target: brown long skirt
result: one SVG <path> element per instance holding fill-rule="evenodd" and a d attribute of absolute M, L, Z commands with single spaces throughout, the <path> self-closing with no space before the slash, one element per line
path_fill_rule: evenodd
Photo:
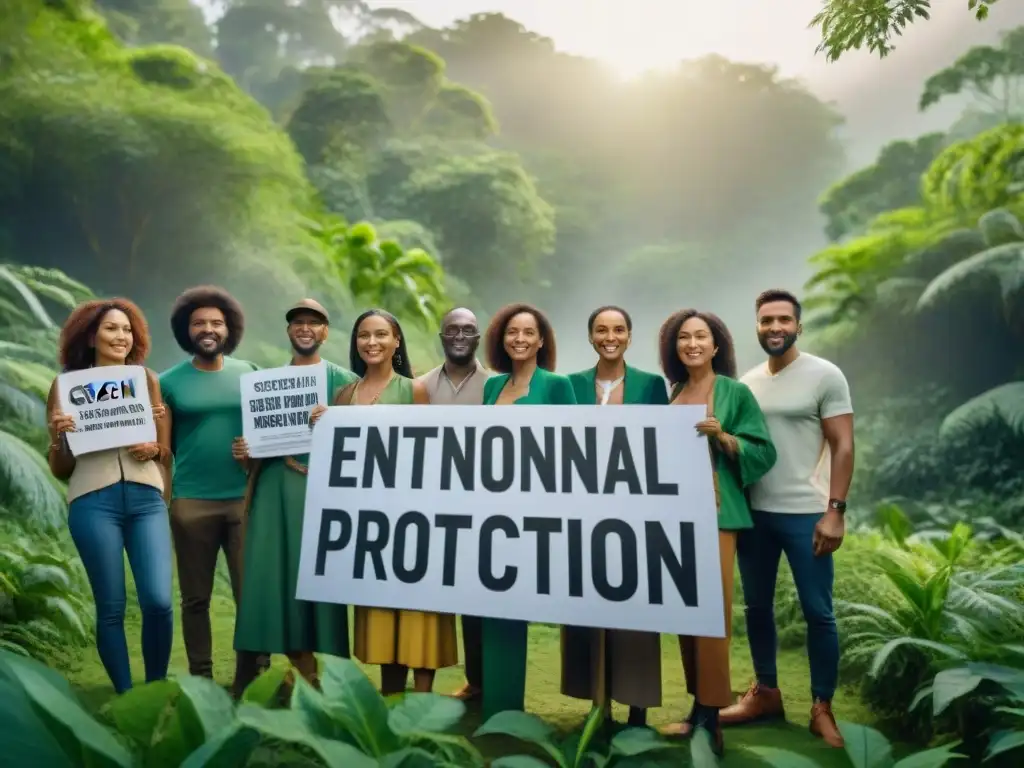
<path fill-rule="evenodd" d="M 592 701 L 601 706 L 609 701 L 640 708 L 661 707 L 662 692 L 660 636 L 656 633 L 622 630 L 603 630 L 581 627 L 563 627 L 561 633 L 561 691 L 563 695 Z M 606 672 L 602 691 L 600 667 L 603 662 Z M 601 636 L 604 632 L 604 644 Z"/>
<path fill-rule="evenodd" d="M 730 663 L 730 642 L 732 634 L 732 609 L 737 531 L 719 531 L 719 542 L 726 628 L 726 638 L 680 636 L 679 641 L 687 690 L 699 704 L 711 707 L 723 708 L 735 703 L 731 686 Z"/>

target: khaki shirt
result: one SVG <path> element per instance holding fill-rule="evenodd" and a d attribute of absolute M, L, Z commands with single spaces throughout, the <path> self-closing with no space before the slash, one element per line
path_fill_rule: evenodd
<path fill-rule="evenodd" d="M 442 405 L 482 405 L 484 384 L 493 374 L 477 361 L 474 370 L 456 386 L 448 376 L 443 364 L 426 373 L 419 379 L 427 389 L 431 404 Z"/>

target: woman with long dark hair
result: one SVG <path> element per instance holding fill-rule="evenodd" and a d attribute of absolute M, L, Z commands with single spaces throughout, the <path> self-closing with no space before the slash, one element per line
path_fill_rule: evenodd
<path fill-rule="evenodd" d="M 665 735 L 688 737 L 700 726 L 710 733 L 715 751 L 721 755 L 724 746 L 718 711 L 733 703 L 729 656 L 737 531 L 754 526 L 744 490 L 765 475 L 776 462 L 776 452 L 759 405 L 747 386 L 736 380 L 736 364 L 733 339 L 725 324 L 716 315 L 687 308 L 668 317 L 660 331 L 660 355 L 663 372 L 672 386 L 671 405 L 701 405 L 707 408 L 707 417 L 696 425 L 697 432 L 707 438 L 718 510 L 720 556 L 726 626 L 726 638 L 679 636 L 687 689 L 694 697 L 694 705 L 686 721 L 663 728 Z"/>
<path fill-rule="evenodd" d="M 136 586 L 142 615 L 142 651 L 147 682 L 166 678 L 172 642 L 173 616 L 171 601 L 171 545 L 167 506 L 164 495 L 170 459 L 170 425 L 155 372 L 146 370 L 149 395 L 157 430 L 157 441 L 73 456 L 65 434 L 75 429 L 74 418 L 61 409 L 56 379 L 50 389 L 46 406 L 50 430 L 49 465 L 56 478 L 68 481 L 69 529 L 88 575 L 96 607 L 96 633 L 98 653 L 117 694 L 133 687 L 124 626 L 126 591 L 123 554 L 128 556 Z M 58 353 L 63 373 L 106 366 L 143 365 L 150 347 L 149 329 L 140 308 L 125 298 L 84 302 L 74 309 L 61 330 Z"/>
<path fill-rule="evenodd" d="M 498 311 L 492 319 L 486 332 L 485 343 L 489 368 L 497 374 L 488 379 L 484 387 L 483 405 L 574 405 L 576 401 L 572 385 L 567 377 L 554 373 L 556 361 L 556 343 L 554 331 L 546 316 L 538 309 L 526 304 L 512 304 Z M 483 667 L 483 687 L 482 704 L 484 720 L 495 713 L 507 710 L 523 710 L 525 703 L 525 691 L 528 623 L 524 621 L 485 618 L 482 623 Z"/>
<path fill-rule="evenodd" d="M 354 620 L 354 655 L 363 663 L 381 665 L 381 691 L 385 696 L 405 691 L 409 668 L 413 670 L 415 691 L 431 692 L 437 669 L 458 665 L 456 619 L 454 615 L 416 611 L 356 606 Z M 350 343 L 350 368 L 360 378 L 338 392 L 334 405 L 398 405 L 429 404 L 428 394 L 422 383 L 412 380 L 412 369 L 403 332 L 397 319 L 383 309 L 371 309 L 359 316 L 354 323 Z M 327 409 L 320 405 L 311 412 L 310 420 L 313 425 Z"/>

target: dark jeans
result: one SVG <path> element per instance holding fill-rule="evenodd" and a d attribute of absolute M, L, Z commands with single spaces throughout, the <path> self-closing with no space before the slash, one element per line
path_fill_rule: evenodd
<path fill-rule="evenodd" d="M 119 482 L 75 499 L 70 504 L 69 529 L 88 575 L 96 607 L 96 629 L 98 653 L 116 691 L 121 693 L 133 687 L 124 627 L 126 592 L 124 557 L 126 551 L 135 582 L 142 615 L 142 651 L 147 682 L 164 679 L 167 673 L 173 633 L 171 546 L 167 507 L 158 489 L 151 486 L 127 482 Z"/>
<path fill-rule="evenodd" d="M 813 531 L 822 514 L 796 514 L 753 511 L 754 527 L 740 532 L 737 545 L 737 556 L 746 607 L 748 639 L 755 673 L 759 682 L 768 687 L 778 687 L 776 662 L 777 640 L 774 612 L 774 597 L 780 559 L 784 553 L 790 566 L 801 607 L 807 626 L 807 650 L 810 667 L 811 693 L 815 699 L 831 701 L 837 686 L 839 658 L 839 639 L 833 608 L 834 563 L 832 555 L 815 556 L 813 552 Z"/>

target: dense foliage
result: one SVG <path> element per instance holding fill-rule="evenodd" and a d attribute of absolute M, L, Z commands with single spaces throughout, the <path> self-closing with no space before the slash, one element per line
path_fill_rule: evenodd
<path fill-rule="evenodd" d="M 825 223 L 826 245 L 811 261 L 805 346 L 834 360 L 848 373 L 858 405 L 858 462 L 850 535 L 838 556 L 836 596 L 844 632 L 844 679 L 861 679 L 863 698 L 900 739 L 942 745 L 897 763 L 884 736 L 868 727 L 843 724 L 853 765 L 1017 764 L 1024 744 L 1021 560 L 1024 507 L 1024 130 L 1016 94 L 1024 73 L 1024 30 L 1009 31 L 998 46 L 972 48 L 921 84 L 920 109 L 969 95 L 974 101 L 949 130 L 893 142 L 867 167 L 836 181 L 843 160 L 836 111 L 772 68 L 709 57 L 629 83 L 613 82 L 596 62 L 558 52 L 553 43 L 499 14 L 480 14 L 434 30 L 400 9 L 372 9 L 362 2 L 226 0 L 212 25 L 189 0 L 10 0 L 0 20 L 0 650 L 0 723 L 18 729 L 25 762 L 59 765 L 214 764 L 469 765 L 483 764 L 476 737 L 512 736 L 533 752 L 499 758 L 493 766 L 530 767 L 541 757 L 560 766 L 680 764 L 681 754 L 644 730 L 600 737 L 592 716 L 578 733 L 563 735 L 529 715 L 502 713 L 469 739 L 458 730 L 462 705 L 433 695 L 381 700 L 355 666 L 329 659 L 323 695 L 299 684 L 286 710 L 267 709 L 281 678 L 260 678 L 237 708 L 209 683 L 188 678 L 134 689 L 95 718 L 82 709 L 64 679 L 25 657 L 57 664 L 90 640 L 92 617 L 80 565 L 63 535 L 64 495 L 45 467 L 44 397 L 56 371 L 55 339 L 64 312 L 93 293 L 130 295 L 153 316 L 156 368 L 178 357 L 163 320 L 172 297 L 192 283 L 222 281 L 250 308 L 250 332 L 241 353 L 267 366 L 286 359 L 279 311 L 301 294 L 317 296 L 339 316 L 325 355 L 344 363 L 350 316 L 367 305 L 385 305 L 401 318 L 419 371 L 436 361 L 436 319 L 453 301 L 488 310 L 509 299 L 534 299 L 578 333 L 594 299 L 627 303 L 641 328 L 688 302 L 748 317 L 750 294 L 803 261 L 804 233 Z M 885 55 L 896 32 L 929 9 L 926 0 L 868 4 L 831 0 L 818 20 L 829 57 L 862 45 Z M 776 611 L 783 646 L 802 647 L 806 631 L 792 581 L 784 572 Z M 698 738 L 687 756 L 695 766 L 714 764 L 707 743 Z M 757 748 L 767 765 L 796 765 L 793 755 Z M 742 601 L 736 601 L 735 632 L 743 633 Z M 980 19 L 992 3 L 968 2 Z"/>

